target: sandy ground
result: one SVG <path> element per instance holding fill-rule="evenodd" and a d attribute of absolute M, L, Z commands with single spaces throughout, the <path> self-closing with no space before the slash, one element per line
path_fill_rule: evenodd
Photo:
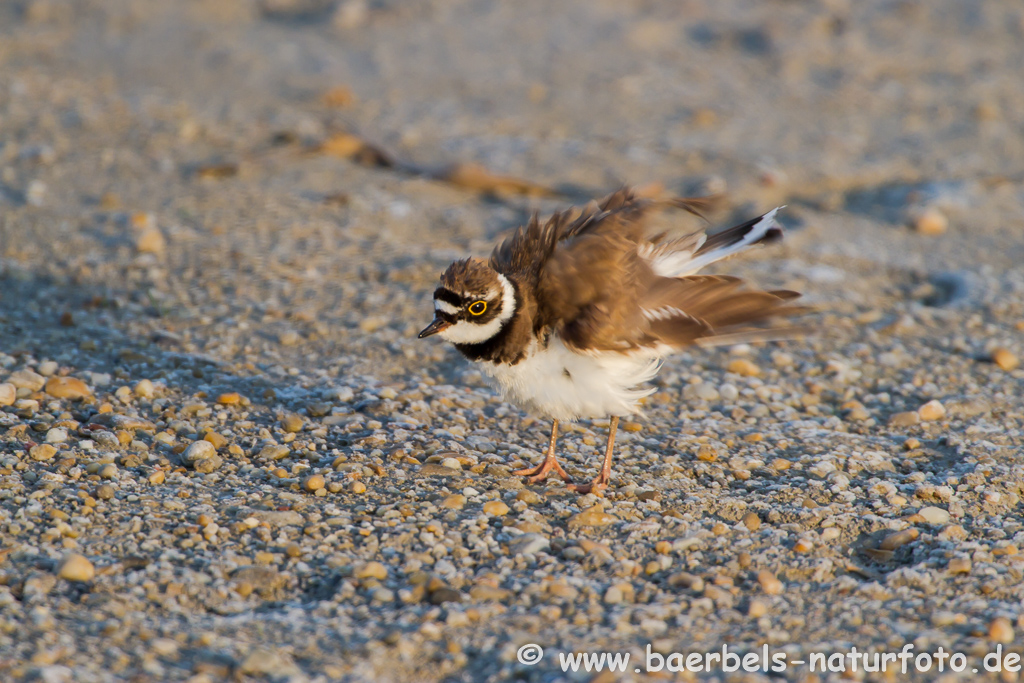
<path fill-rule="evenodd" d="M 839 680 L 794 663 L 781 673 L 643 673 L 645 648 L 666 654 L 768 648 L 797 662 L 816 652 L 960 651 L 970 660 L 963 673 L 845 673 L 852 680 L 1017 680 L 1016 673 L 975 673 L 987 651 L 1022 652 L 1024 410 L 1024 240 L 1024 9 L 1018 1 L 522 1 L 262 0 L 19 0 L 0 4 L 0 679 L 16 681 L 396 681 Z M 683 194 L 725 192 L 719 224 L 785 203 L 786 243 L 726 267 L 761 284 L 805 291 L 819 335 L 806 341 L 679 354 L 667 363 L 642 419 L 628 423 L 608 498 L 572 496 L 556 483 L 526 487 L 508 471 L 538 460 L 548 426 L 501 402 L 451 348 L 414 336 L 431 318 L 430 294 L 440 270 L 455 256 L 487 253 L 495 240 L 530 215 L 600 196 L 626 182 Z M 453 180 L 452 164 L 474 165 L 554 190 L 554 196 L 482 195 Z M 561 450 L 577 478 L 595 471 L 605 427 L 595 420 L 566 431 Z M 559 652 L 631 652 L 626 673 L 562 672 Z M 530 642 L 545 648 L 540 664 L 521 664 L 516 650 Z"/>

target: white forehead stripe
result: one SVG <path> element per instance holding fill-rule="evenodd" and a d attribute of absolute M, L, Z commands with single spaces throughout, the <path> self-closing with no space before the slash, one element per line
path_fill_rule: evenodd
<path fill-rule="evenodd" d="M 439 336 L 452 343 L 459 344 L 478 344 L 486 341 L 498 333 L 515 312 L 515 290 L 512 284 L 506 277 L 499 273 L 498 277 L 502 287 L 502 302 L 501 311 L 497 317 L 484 324 L 480 324 L 469 321 L 461 321 L 442 331 Z M 445 302 L 435 302 L 436 305 Z"/>
<path fill-rule="evenodd" d="M 450 314 L 454 315 L 458 313 L 460 309 L 457 307 L 445 301 L 436 299 L 434 302 L 434 306 L 436 311 L 441 311 Z"/>

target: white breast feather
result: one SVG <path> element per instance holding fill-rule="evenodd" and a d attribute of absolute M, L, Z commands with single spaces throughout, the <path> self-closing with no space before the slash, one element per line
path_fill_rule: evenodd
<path fill-rule="evenodd" d="M 565 421 L 583 418 L 630 415 L 639 412 L 637 401 L 654 392 L 654 388 L 637 388 L 657 375 L 661 360 L 649 351 L 633 353 L 578 353 L 568 349 L 558 337 L 554 335 L 546 348 L 540 349 L 535 341 L 527 358 L 514 365 L 483 362 L 480 369 L 494 379 L 504 399 L 542 416 Z"/>

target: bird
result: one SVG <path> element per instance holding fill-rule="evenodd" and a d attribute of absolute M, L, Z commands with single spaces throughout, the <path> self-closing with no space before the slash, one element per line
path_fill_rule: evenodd
<path fill-rule="evenodd" d="M 496 385 L 503 399 L 553 423 L 542 463 L 512 472 L 538 484 L 554 472 L 573 492 L 603 494 L 610 481 L 618 419 L 640 413 L 639 401 L 655 391 L 645 384 L 655 377 L 665 357 L 686 347 L 782 339 L 797 335 L 798 329 L 788 320 L 804 310 L 791 302 L 801 295 L 790 290 L 756 290 L 734 276 L 697 274 L 703 268 L 754 246 L 779 241 L 784 233 L 775 218 L 779 208 L 714 234 L 702 230 L 674 238 L 663 232 L 652 235 L 649 218 L 653 212 L 676 208 L 701 216 L 708 198 L 650 199 L 626 187 L 580 208 L 556 212 L 542 224 L 537 213 L 496 246 L 488 259 L 473 257 L 453 261 L 443 273 L 433 294 L 434 318 L 418 335 L 420 339 L 436 335 L 450 343 Z M 609 431 L 602 467 L 590 482 L 576 483 L 555 455 L 560 422 L 609 417 Z"/>

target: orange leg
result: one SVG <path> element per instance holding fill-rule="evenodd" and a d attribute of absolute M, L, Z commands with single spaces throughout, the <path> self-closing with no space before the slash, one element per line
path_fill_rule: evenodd
<path fill-rule="evenodd" d="M 609 434 L 604 462 L 599 475 L 590 482 L 585 484 L 570 484 L 566 487 L 581 494 L 594 493 L 599 496 L 607 486 L 610 480 L 612 458 L 617 427 L 619 420 L 619 416 L 614 416 L 610 418 L 609 430 Z"/>
<path fill-rule="evenodd" d="M 552 429 L 548 449 L 544 461 L 538 466 L 534 468 L 527 468 L 514 471 L 513 474 L 515 475 L 528 477 L 528 482 L 532 484 L 544 481 L 553 469 L 564 482 L 571 482 L 571 478 L 557 461 L 555 454 L 558 429 L 558 420 L 553 420 Z"/>

